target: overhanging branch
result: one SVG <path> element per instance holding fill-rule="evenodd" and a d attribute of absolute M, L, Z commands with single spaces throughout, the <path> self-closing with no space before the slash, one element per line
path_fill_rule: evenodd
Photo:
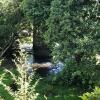
<path fill-rule="evenodd" d="M 6 52 L 8 50 L 15 40 L 15 34 L 13 32 L 12 35 L 5 47 L 3 48 L 0 55 L 0 60 Z"/>

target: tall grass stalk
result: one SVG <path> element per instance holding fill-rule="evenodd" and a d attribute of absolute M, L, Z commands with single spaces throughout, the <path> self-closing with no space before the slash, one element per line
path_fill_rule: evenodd
<path fill-rule="evenodd" d="M 22 60 L 20 65 L 18 65 L 16 70 L 17 70 L 19 74 L 17 76 L 12 72 L 9 70 L 5 69 L 4 73 L 5 71 L 5 73 L 1 75 L 0 80 L 0 85 L 2 85 L 5 89 L 6 90 L 7 90 L 9 94 L 13 97 L 14 97 L 14 100 L 35 100 L 38 95 L 38 93 L 35 93 L 35 88 L 37 85 L 40 79 L 38 79 L 34 85 L 30 85 L 30 84 L 32 81 L 32 77 L 28 76 L 27 72 L 27 68 L 26 59 L 25 58 L 27 57 L 22 57 L 25 59 L 23 60 Z M 15 91 L 15 92 L 11 90 L 12 89 L 3 82 L 3 81 L 6 75 L 6 73 L 8 73 L 12 76 L 12 80 L 14 80 L 18 86 L 18 91 Z"/>

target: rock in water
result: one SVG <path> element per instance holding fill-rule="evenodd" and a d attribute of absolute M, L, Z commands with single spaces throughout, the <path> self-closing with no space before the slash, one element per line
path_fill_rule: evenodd
<path fill-rule="evenodd" d="M 56 74 L 60 72 L 64 69 L 64 64 L 60 61 L 56 64 L 55 65 L 50 71 L 50 74 Z"/>

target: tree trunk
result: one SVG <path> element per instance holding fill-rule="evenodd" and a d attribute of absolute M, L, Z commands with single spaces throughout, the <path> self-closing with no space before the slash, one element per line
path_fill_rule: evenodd
<path fill-rule="evenodd" d="M 47 62 L 51 61 L 50 51 L 46 44 L 44 42 L 41 36 L 40 35 L 40 34 L 37 27 L 34 27 L 33 30 L 33 52 L 35 60 L 35 62 L 42 63 L 43 62 Z"/>

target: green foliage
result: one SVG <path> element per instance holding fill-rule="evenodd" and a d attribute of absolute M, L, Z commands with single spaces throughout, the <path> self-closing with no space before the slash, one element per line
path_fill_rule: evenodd
<path fill-rule="evenodd" d="M 4 1 L 0 1 L 0 6 L 1 4 L 0 9 L 0 41 L 1 39 L 0 43 L 0 47 L 4 47 L 4 44 L 8 42 L 9 39 L 12 34 L 12 33 L 16 33 L 17 29 L 16 31 L 17 27 L 16 24 L 18 24 L 22 17 L 22 15 L 21 11 L 19 7 L 19 2 L 18 2 L 11 0 L 7 1 L 9 0 L 2 0 Z"/>
<path fill-rule="evenodd" d="M 25 13 L 25 14 L 31 22 L 32 23 L 34 27 L 42 25 L 45 21 L 46 18 L 48 17 L 50 4 L 51 0 L 46 1 L 48 0 L 24 0 L 22 6 L 23 10 Z"/>
<path fill-rule="evenodd" d="M 90 85 L 88 84 L 93 83 L 94 83 L 94 77 L 96 73 L 95 67 L 96 65 L 95 55 L 99 52 L 100 44 L 99 34 L 100 30 L 100 22 L 99 18 L 100 14 L 99 15 L 100 4 L 95 2 L 89 1 L 88 2 L 84 1 L 83 2 L 85 3 L 83 3 L 78 0 L 53 0 L 51 4 L 50 15 L 48 19 L 47 20 L 47 24 L 48 28 L 47 32 L 45 32 L 44 36 L 46 43 L 50 46 L 52 51 L 53 61 L 61 60 L 62 61 L 65 63 L 65 71 L 63 75 L 62 73 L 61 79 L 62 77 L 65 82 L 68 80 L 72 82 L 76 79 L 75 78 L 77 75 L 81 81 L 80 85 L 85 84 Z M 59 77 L 58 80 L 60 80 Z M 79 80 L 75 81 L 78 82 L 78 81 Z"/>
<path fill-rule="evenodd" d="M 65 85 L 58 85 L 56 82 L 55 86 L 53 83 L 52 85 L 52 78 L 48 77 L 43 77 L 45 78 L 41 78 L 39 82 L 35 88 L 35 90 L 38 94 L 39 92 L 39 94 L 36 99 L 37 100 L 46 100 L 44 99 L 51 100 L 63 100 L 61 99 L 66 100 L 82 100 L 77 96 L 80 95 L 80 92 L 77 88 L 73 87 L 68 87 Z M 35 81 L 40 77 L 37 77 L 37 79 L 33 79 L 32 83 L 30 84 L 34 84 Z"/>
<path fill-rule="evenodd" d="M 0 53 L 1 55 L 4 51 L 4 54 L 1 56 L 7 58 L 7 59 L 10 58 L 9 60 L 11 59 L 15 59 L 17 55 L 18 56 L 20 55 L 19 50 L 20 52 L 19 48 L 19 44 L 17 40 L 18 38 L 19 37 L 14 35 L 19 35 L 15 33 L 18 33 L 19 29 L 18 30 L 18 25 L 20 22 L 22 17 L 22 13 L 19 6 L 20 6 L 20 1 L 6 0 L 1 1 L 3 0 L 1 0 L 0 3 L 1 7 L 0 5 L 0 41 L 1 39 L 0 44 L 1 51 Z M 7 47 L 5 46 L 8 46 L 8 49 L 6 50 Z M 13 36 L 11 35 L 14 34 Z M 3 50 L 5 49 L 6 51 Z M 12 42 L 13 40 L 13 44 Z M 11 46 L 10 44 L 11 42 Z"/>
<path fill-rule="evenodd" d="M 94 91 L 90 93 L 88 92 L 83 94 L 83 96 L 81 96 L 82 100 L 100 100 L 100 88 L 99 87 L 95 87 Z"/>
<path fill-rule="evenodd" d="M 6 91 L 4 87 L 1 85 L 0 86 L 0 98 L 1 96 L 0 100 L 4 100 L 8 100 L 9 97 L 10 100 L 14 100 L 14 98 L 10 95 L 8 91 Z M 3 99 L 1 99 L 1 98 L 2 98 Z"/>
<path fill-rule="evenodd" d="M 44 36 L 47 42 L 51 47 L 53 52 L 53 56 L 57 57 L 61 59 L 63 59 L 67 58 L 68 54 L 70 56 L 76 56 L 74 55 L 83 52 L 85 56 L 86 55 L 89 57 L 85 59 L 91 58 L 92 54 L 93 56 L 95 52 L 96 52 L 99 47 L 99 41 L 100 43 L 98 36 L 99 38 L 99 31 L 100 23 L 98 18 L 99 16 L 99 8 L 100 8 L 99 4 L 95 3 L 92 3 L 83 5 L 79 5 L 78 1 L 76 0 L 58 0 L 54 0 L 51 5 L 50 14 L 50 16 L 47 21 L 48 30 L 45 34 Z M 56 44 L 59 44 L 57 47 Z"/>
<path fill-rule="evenodd" d="M 4 100 L 8 100 L 8 98 L 12 100 L 18 100 L 18 99 L 20 100 L 24 98 L 28 98 L 28 100 L 32 100 L 32 99 L 36 100 L 34 99 L 38 96 L 38 92 L 36 95 L 35 90 L 35 88 L 38 83 L 39 79 L 33 84 L 35 85 L 30 85 L 30 84 L 32 80 L 33 79 L 27 76 L 26 75 L 26 68 L 25 70 L 22 66 L 20 67 L 16 68 L 18 69 L 8 70 L 4 69 L 4 71 L 0 76 L 0 95 Z M 27 78 L 29 79 L 26 79 Z"/>
<path fill-rule="evenodd" d="M 65 66 L 64 70 L 60 73 L 59 73 L 50 80 L 53 85 L 57 84 L 71 85 L 75 85 L 79 87 L 79 86 L 85 89 L 92 89 L 92 87 L 96 82 L 98 77 L 97 76 L 97 70 L 95 69 L 96 63 L 95 55 L 100 51 L 100 37 L 100 33 L 99 35 L 100 29 L 100 14 L 99 12 L 100 8 L 100 4 L 96 2 L 92 2 L 92 0 L 81 0 L 83 1 L 77 0 L 20 0 L 23 2 L 22 3 L 21 7 L 25 15 L 24 17 L 27 17 L 27 23 L 32 24 L 34 35 L 38 36 L 41 33 L 40 37 L 44 37 L 45 41 L 50 47 L 52 52 L 53 60 L 54 61 L 60 60 L 64 62 Z M 19 2 L 12 2 L 12 0 L 8 3 L 0 1 L 0 47 L 3 47 L 5 43 L 7 43 L 8 39 L 11 35 L 12 33 L 16 33 L 19 29 L 21 21 L 21 11 Z M 63 99 L 74 100 L 78 100 L 77 97 L 71 96 L 67 96 L 67 88 L 64 92 L 66 93 L 61 93 L 64 88 L 59 89 L 59 85 L 57 88 L 52 87 L 52 85 L 48 83 L 47 83 L 45 88 L 45 84 L 47 80 L 45 80 L 40 87 L 38 85 L 37 91 L 34 89 L 37 84 L 34 87 L 34 84 L 30 85 L 30 81 L 25 81 L 26 89 L 28 97 L 28 98 L 33 99 L 35 95 L 36 96 L 35 92 L 40 92 L 40 97 L 36 99 L 41 100 L 41 97 L 46 99 L 48 98 L 51 100 L 59 100 Z M 20 74 L 16 79 L 16 77 L 13 73 L 9 71 L 10 75 L 7 74 L 4 78 L 6 78 L 13 77 L 20 86 L 18 91 L 16 94 L 16 98 L 19 97 L 20 93 L 23 93 L 23 78 L 26 73 L 22 69 L 18 71 L 20 72 Z M 98 95 L 95 97 L 96 95 L 99 91 L 97 90 L 100 90 L 96 88 L 93 93 L 87 93 L 82 96 L 83 100 L 88 100 L 94 99 L 94 97 L 98 100 L 100 99 Z M 18 49 L 13 45 L 20 45 L 15 42 L 11 47 L 6 54 L 6 57 L 10 58 L 8 57 L 14 52 L 18 53 L 17 51 Z M 1 89 L 3 90 L 3 88 L 11 81 L 5 80 L 0 80 L 0 84 L 2 85 Z M 15 96 L 15 94 L 11 91 L 10 90 L 11 95 Z M 73 94 L 71 91 L 68 95 Z M 7 53 L 11 51 L 9 54 Z M 31 25 L 28 26 L 31 27 Z"/>
<path fill-rule="evenodd" d="M 43 34 L 46 30 L 47 28 L 45 23 L 47 18 L 49 17 L 50 9 L 50 5 L 52 0 L 23 0 L 22 4 L 22 8 L 25 15 L 25 16 L 30 23 L 33 29 L 34 37 L 33 35 L 34 41 L 34 42 L 37 41 L 43 41 Z"/>
<path fill-rule="evenodd" d="M 76 89 L 78 88 L 72 87 L 70 87 L 70 88 L 66 86 L 58 85 L 59 84 L 53 85 L 52 83 L 52 79 L 48 78 L 49 77 L 43 78 L 42 78 L 38 76 L 34 76 L 30 79 L 29 77 L 26 83 L 25 84 L 25 88 L 27 93 L 26 96 L 27 94 L 27 99 L 30 100 L 43 100 L 47 98 L 47 100 L 62 100 L 60 99 L 67 100 L 65 99 L 72 100 L 82 100 L 78 97 L 80 94 L 80 92 Z M 0 68 L 0 95 L 4 100 L 8 100 L 8 98 L 12 100 L 16 100 L 23 97 L 23 96 L 19 94 L 22 94 L 24 92 L 23 81 L 22 83 L 25 72 L 23 72 L 21 68 L 23 67 L 20 67 L 20 69 L 19 67 L 17 71 L 17 69 L 13 69 L 9 71 L 10 70 L 6 70 L 6 73 L 5 70 Z M 18 91 L 14 92 L 10 89 L 9 88 L 10 85 L 15 78 L 16 80 L 16 81 L 19 86 Z M 2 78 L 6 81 L 3 81 L 3 84 L 2 83 Z"/>
<path fill-rule="evenodd" d="M 76 86 L 84 90 L 91 90 L 94 86 L 94 84 L 96 84 L 98 77 L 100 74 L 96 77 L 95 75 L 98 73 L 94 72 L 94 68 L 89 69 L 87 67 L 86 69 L 86 66 L 81 66 L 77 68 L 77 64 L 76 67 L 74 63 L 74 66 L 72 63 L 73 67 L 66 67 L 68 68 L 65 67 L 63 71 L 54 76 L 53 75 L 52 82 L 53 84 L 57 84 L 71 86 Z M 91 71 L 89 72 L 88 70 L 89 70 Z M 82 68 L 84 67 L 84 69 Z"/>

